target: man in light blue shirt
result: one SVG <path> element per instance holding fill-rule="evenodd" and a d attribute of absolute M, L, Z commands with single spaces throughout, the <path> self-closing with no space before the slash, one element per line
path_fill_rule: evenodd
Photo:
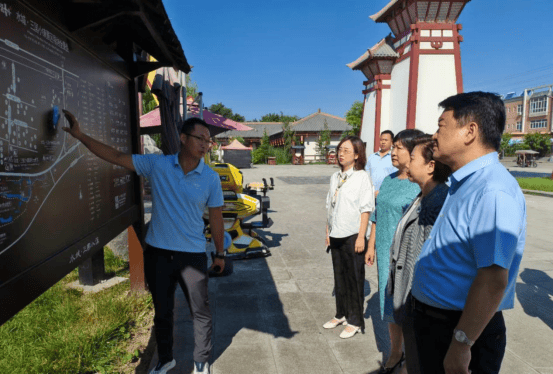
<path fill-rule="evenodd" d="M 451 186 L 439 216 L 427 241 L 424 245 L 415 268 L 412 290 L 412 302 L 415 336 L 421 373 L 492 373 L 499 373 L 506 345 L 505 325 L 501 311 L 514 307 L 515 283 L 524 248 L 526 232 L 526 209 L 525 200 L 517 182 L 499 162 L 497 152 L 505 123 L 504 104 L 498 96 L 490 93 L 473 92 L 452 96 L 439 104 L 445 109 L 439 120 L 439 128 L 435 135 L 434 158 L 451 167 L 453 173 L 450 179 Z"/>
<path fill-rule="evenodd" d="M 203 159 L 211 143 L 208 125 L 202 119 L 192 118 L 184 122 L 180 136 L 181 149 L 177 155 L 128 155 L 93 139 L 81 132 L 77 119 L 69 112 L 63 111 L 71 126 L 63 129 L 85 145 L 92 153 L 106 161 L 126 168 L 148 178 L 152 185 L 152 215 L 146 238 L 146 247 L 144 251 L 145 276 L 152 295 L 155 310 L 154 323 L 159 362 L 149 374 L 165 374 L 177 365 L 173 357 L 173 321 L 174 295 L 177 283 L 181 284 L 193 317 L 194 331 L 194 374 L 209 374 L 209 359 L 211 352 L 212 317 L 208 297 L 208 275 L 203 216 L 204 210 L 208 209 L 211 230 L 217 253 L 213 264 L 224 270 L 224 230 L 222 214 L 223 196 L 219 175 L 203 163 Z"/>
<path fill-rule="evenodd" d="M 368 157 L 365 169 L 368 172 L 374 187 L 376 196 L 384 179 L 389 175 L 398 170 L 392 165 L 391 156 L 391 150 L 394 136 L 393 132 L 389 130 L 384 130 L 380 136 L 380 150 L 372 154 Z"/>

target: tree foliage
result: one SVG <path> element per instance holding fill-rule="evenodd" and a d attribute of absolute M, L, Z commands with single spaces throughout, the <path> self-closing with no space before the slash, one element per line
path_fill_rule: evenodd
<path fill-rule="evenodd" d="M 517 150 L 533 150 L 539 152 L 539 156 L 543 156 L 549 153 L 551 149 L 551 139 L 548 134 L 534 133 L 525 134 L 522 142 L 520 142 L 509 144 L 512 139 L 512 135 L 509 133 L 503 133 L 500 146 L 500 152 L 503 151 L 506 156 L 510 156 L 514 155 Z"/>
<path fill-rule="evenodd" d="M 363 103 L 360 101 L 354 101 L 351 107 L 345 115 L 346 120 L 352 127 L 351 133 L 344 136 L 351 135 L 359 136 L 360 132 L 361 123 L 363 110 Z"/>
<path fill-rule="evenodd" d="M 285 148 L 276 148 L 271 145 L 269 137 L 265 130 L 260 145 L 257 149 L 252 151 L 252 163 L 256 164 L 260 164 L 265 163 L 268 157 L 276 157 L 276 164 L 286 164 L 291 162 L 291 157 L 290 152 L 286 152 Z"/>
<path fill-rule="evenodd" d="M 288 115 L 284 115 L 282 111 L 281 110 L 280 114 L 274 113 L 269 113 L 261 117 L 260 122 L 294 122 L 300 119 L 299 118 L 299 117 L 295 115 L 292 116 Z"/>
<path fill-rule="evenodd" d="M 240 136 L 236 136 L 234 137 L 230 137 L 229 140 L 229 144 L 233 142 L 235 140 L 236 140 L 242 144 L 244 145 L 245 144 L 245 140 L 241 137 Z"/>
<path fill-rule="evenodd" d="M 284 149 L 288 162 L 291 162 L 292 158 L 291 147 L 292 147 L 292 143 L 295 142 L 295 131 L 292 130 L 288 121 L 285 121 L 282 126 L 284 142 Z"/>
<path fill-rule="evenodd" d="M 530 149 L 539 152 L 539 156 L 543 156 L 550 152 L 551 146 L 551 138 L 549 134 L 533 133 L 529 133 L 524 136 L 523 144 L 528 148 L 525 149 Z"/>
<path fill-rule="evenodd" d="M 142 95 L 142 115 L 148 113 L 152 111 L 156 108 L 157 104 L 155 100 L 154 96 L 148 86 L 146 86 L 146 90 Z"/>
<path fill-rule="evenodd" d="M 324 121 L 323 130 L 319 135 L 316 145 L 316 148 L 317 154 L 324 158 L 326 158 L 326 157 L 328 150 L 327 146 L 330 145 L 331 137 L 331 132 L 329 129 L 326 119 Z"/>
<path fill-rule="evenodd" d="M 255 164 L 265 163 L 266 158 L 270 156 L 270 147 L 271 149 L 270 141 L 269 137 L 265 129 L 262 137 L 260 146 L 256 148 L 256 149 L 252 151 L 252 162 Z"/>
<path fill-rule="evenodd" d="M 212 113 L 218 114 L 228 119 L 230 119 L 237 122 L 245 122 L 245 117 L 237 113 L 233 113 L 232 109 L 227 107 L 223 104 L 220 102 L 216 104 L 213 104 L 207 109 Z"/>
<path fill-rule="evenodd" d="M 186 96 L 195 98 L 198 94 L 198 87 L 196 82 L 191 80 L 190 74 L 186 74 L 185 80 L 186 84 Z"/>

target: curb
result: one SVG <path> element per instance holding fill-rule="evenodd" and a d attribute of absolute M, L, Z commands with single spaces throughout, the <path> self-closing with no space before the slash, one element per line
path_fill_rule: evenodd
<path fill-rule="evenodd" d="M 530 190 L 522 189 L 522 193 L 527 194 L 541 196 L 552 198 L 553 198 L 553 193 L 551 192 L 540 191 L 534 190 Z"/>

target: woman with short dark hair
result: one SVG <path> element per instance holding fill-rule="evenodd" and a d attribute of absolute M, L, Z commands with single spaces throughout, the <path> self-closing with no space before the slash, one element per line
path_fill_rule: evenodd
<path fill-rule="evenodd" d="M 393 138 L 392 163 L 398 170 L 385 178 L 381 186 L 376 201 L 376 207 L 371 217 L 372 227 L 365 260 L 368 266 L 373 265 L 376 255 L 378 274 L 381 318 L 388 323 L 391 346 L 391 351 L 386 363 L 381 367 L 380 374 L 391 373 L 404 362 L 404 357 L 402 349 L 403 339 L 401 327 L 394 322 L 391 301 L 386 299 L 386 286 L 388 282 L 390 251 L 392 242 L 397 225 L 405 210 L 420 192 L 419 186 L 408 179 L 407 173 L 409 166 L 411 152 L 415 146 L 414 142 L 415 138 L 425 133 L 414 129 L 408 129 L 400 132 Z"/>
<path fill-rule="evenodd" d="M 417 359 L 418 358 L 412 325 L 412 319 L 409 312 L 408 298 L 411 288 L 415 264 L 420 254 L 423 244 L 428 238 L 445 200 L 449 187 L 445 184 L 451 173 L 451 169 L 433 158 L 433 143 L 431 135 L 424 135 L 414 140 L 415 146 L 411 153 L 409 167 L 407 173 L 409 180 L 417 184 L 420 188 L 421 192 L 406 210 L 397 227 L 391 247 L 390 256 L 389 278 L 386 291 L 387 295 L 386 299 L 392 301 L 393 309 L 393 316 L 395 323 L 401 326 L 405 343 L 405 355 L 408 373 L 415 374 L 419 372 Z"/>
<path fill-rule="evenodd" d="M 326 329 L 330 329 L 346 323 L 346 327 L 339 336 L 344 339 L 352 337 L 358 332 L 364 332 L 364 319 L 363 315 L 365 274 L 364 263 L 364 257 L 367 241 L 366 236 L 370 213 L 374 210 L 374 196 L 373 187 L 368 175 L 364 170 L 366 159 L 364 145 L 360 138 L 353 136 L 348 136 L 341 141 L 337 148 L 338 164 L 341 169 L 332 176 L 326 202 L 327 212 L 327 226 L 326 245 L 331 251 L 334 274 L 336 307 L 336 315 L 322 326 Z"/>

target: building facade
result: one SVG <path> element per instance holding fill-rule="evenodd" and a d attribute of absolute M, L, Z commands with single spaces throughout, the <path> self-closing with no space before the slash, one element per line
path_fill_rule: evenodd
<path fill-rule="evenodd" d="M 374 21 L 388 24 L 393 34 L 383 39 L 356 60 L 346 66 L 354 70 L 360 70 L 368 80 L 363 82 L 364 106 L 360 136 L 370 149 L 378 150 L 378 137 L 383 130 L 390 130 L 396 133 L 404 129 L 416 128 L 428 133 L 435 133 L 440 110 L 438 103 L 450 96 L 463 91 L 460 45 L 463 39 L 460 33 L 462 26 L 456 22 L 464 7 L 471 0 L 449 0 L 431 1 L 409 0 L 392 0 L 381 11 L 370 17 Z"/>
<path fill-rule="evenodd" d="M 553 94 L 552 92 L 553 86 L 542 86 L 534 88 L 526 89 L 519 96 L 512 93 L 507 94 L 504 99 L 506 114 L 506 121 L 505 132 L 511 134 L 514 139 L 522 139 L 525 134 L 534 133 L 539 133 L 553 135 L 553 126 L 552 122 L 553 116 Z"/>
<path fill-rule="evenodd" d="M 294 131 L 297 142 L 296 144 L 304 146 L 303 154 L 305 162 L 313 162 L 323 160 L 317 151 L 317 144 L 320 134 L 326 129 L 330 130 L 331 139 L 330 146 L 337 146 L 344 132 L 352 130 L 352 126 L 343 118 L 322 112 L 320 110 L 297 121 L 290 123 L 290 129 Z M 257 148 L 261 142 L 264 132 L 266 132 L 269 137 L 271 145 L 278 147 L 284 146 L 283 129 L 283 123 L 279 122 L 244 122 L 243 124 L 253 128 L 249 131 L 229 131 L 219 134 L 215 138 L 223 145 L 228 144 L 230 139 L 236 137 L 241 137 L 244 141 L 245 145 Z"/>

